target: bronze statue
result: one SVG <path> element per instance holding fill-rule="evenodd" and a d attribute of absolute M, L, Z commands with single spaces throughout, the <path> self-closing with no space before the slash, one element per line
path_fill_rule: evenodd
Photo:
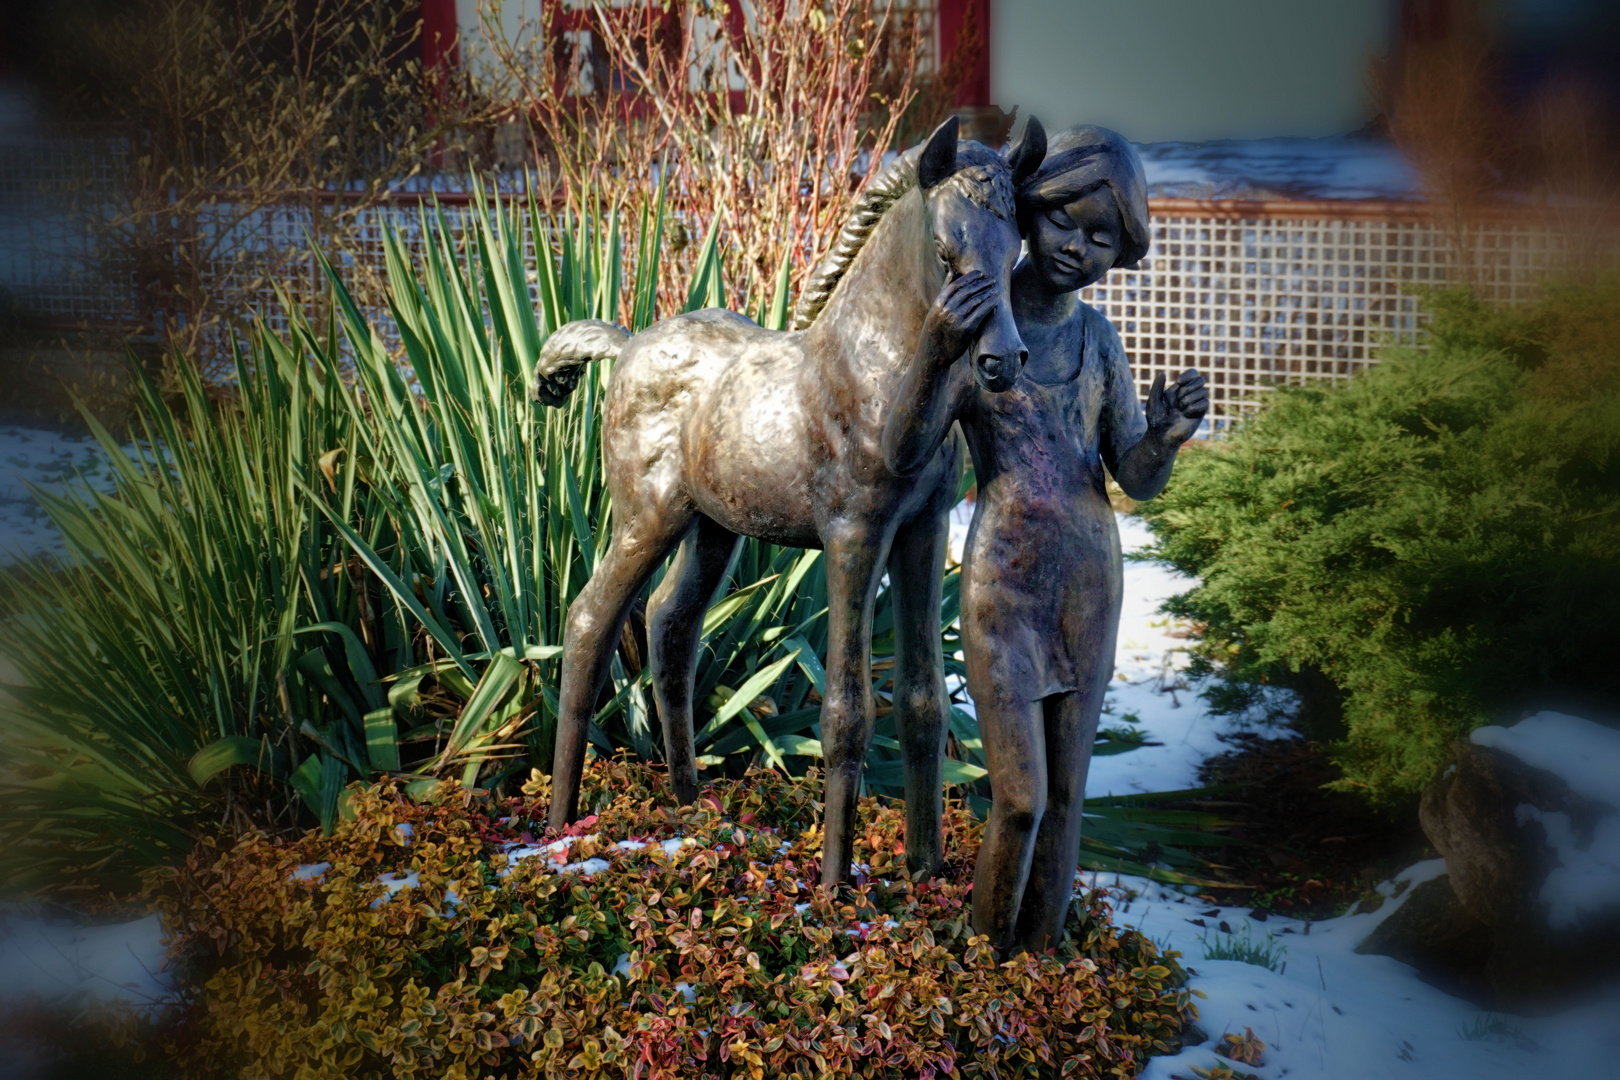
<path fill-rule="evenodd" d="M 968 687 L 976 705 L 994 799 L 973 885 L 975 929 L 1000 949 L 1050 947 L 1060 938 L 1077 868 L 1085 781 L 1104 695 L 1113 670 L 1122 578 L 1119 538 L 1105 488 L 1104 468 L 1134 500 L 1149 500 L 1167 483 L 1178 447 L 1196 431 L 1209 405 L 1203 378 L 1189 369 L 1167 390 L 1162 375 L 1154 382 L 1145 416 L 1119 336 L 1105 319 L 1076 294 L 1115 266 L 1134 268 L 1150 246 L 1145 181 L 1137 155 L 1123 138 L 1105 129 L 1078 126 L 1047 141 L 1038 123 L 1031 119 L 1017 155 L 1044 161 L 1017 189 L 1017 214 L 1029 248 L 1012 275 L 1012 305 L 1019 332 L 1031 350 L 1017 385 L 993 394 L 958 361 L 982 321 L 998 309 L 1001 284 L 974 270 L 948 283 L 930 313 L 884 432 L 884 461 L 895 473 L 908 474 L 932 461 L 952 424 L 961 423 L 975 464 L 978 494 L 964 559 L 961 617 Z"/>
<path fill-rule="evenodd" d="M 854 810 L 875 712 L 869 670 L 874 588 L 887 565 L 896 608 L 895 716 L 906 772 L 908 869 L 932 875 L 941 865 L 942 764 L 946 717 L 938 621 L 947 521 L 959 468 L 956 451 L 937 441 L 914 455 L 904 478 L 885 468 L 881 446 L 884 421 L 934 298 L 950 275 L 974 274 L 999 285 L 998 300 L 983 303 L 974 329 L 954 340 L 958 353 L 970 347 L 972 376 L 991 393 L 1012 384 L 1026 357 L 1007 298 L 1020 243 L 1012 191 L 1041 161 L 1029 145 L 1009 163 L 975 142 L 959 142 L 954 117 L 874 180 L 803 293 L 790 332 L 771 332 L 732 312 L 708 310 L 663 320 L 635 336 L 596 320 L 561 327 L 545 344 L 536 371 L 536 397 L 555 404 L 573 388 L 581 364 L 603 357 L 618 357 L 603 409 L 603 458 L 613 502 L 612 541 L 606 555 L 570 609 L 565 631 L 550 824 L 559 828 L 575 817 L 587 729 L 629 606 L 660 561 L 679 544 L 674 562 L 648 604 L 649 652 L 672 784 L 682 803 L 696 796 L 691 693 L 703 614 L 742 535 L 825 550 L 830 632 L 820 731 L 826 770 L 822 880 L 831 885 L 849 877 Z"/>

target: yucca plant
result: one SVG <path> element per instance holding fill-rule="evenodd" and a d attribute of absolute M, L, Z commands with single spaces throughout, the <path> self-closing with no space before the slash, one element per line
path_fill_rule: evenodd
<path fill-rule="evenodd" d="M 420 629 L 427 654 L 410 666 L 394 665 L 393 718 L 380 717 L 370 735 L 397 721 L 400 739 L 435 738 L 439 764 L 458 759 L 464 784 L 491 785 L 532 764 L 549 765 L 562 624 L 569 604 L 588 578 L 608 538 L 609 497 L 602 482 L 596 422 L 612 365 L 594 365 L 564 409 L 541 409 L 528 402 L 529 373 L 545 337 L 571 318 L 619 319 L 621 237 L 616 215 L 574 218 L 557 231 L 558 258 L 539 265 L 532 298 L 523 278 L 524 226 L 544 245 L 547 225 L 532 205 L 526 215 L 499 201 L 479 208 L 462 258 L 441 215 L 424 216 L 425 254 L 414 266 L 397 236 L 387 241 L 392 311 L 417 387 L 412 389 L 335 274 L 331 278 L 354 372 L 354 460 L 359 483 L 381 506 L 390 551 L 367 539 L 316 491 L 314 498 L 393 602 Z M 826 599 L 819 552 L 745 542 L 728 576 L 729 591 L 707 616 L 695 697 L 710 706 L 697 737 L 706 764 L 718 768 L 820 756 L 816 735 Z M 657 758 L 660 749 L 644 670 L 633 650 L 621 650 L 613 665 L 611 690 L 590 733 L 597 750 Z M 628 323 L 633 332 L 652 322 L 662 200 L 641 214 Z M 713 229 L 697 258 L 684 309 L 725 302 Z M 872 785 L 899 790 L 898 764 L 885 750 L 895 742 L 879 735 Z M 782 327 L 788 311 L 786 266 L 761 322 Z M 880 671 L 893 647 L 887 600 L 880 597 L 876 635 Z M 365 424 L 366 408 L 387 413 L 394 422 Z M 982 776 L 982 769 L 962 764 L 957 778 Z"/>
<path fill-rule="evenodd" d="M 103 494 L 87 486 L 61 497 L 32 492 L 61 531 L 70 555 L 62 565 L 22 564 L 0 585 L 6 632 L 0 646 L 22 675 L 22 685 L 9 687 L 0 733 L 4 872 L 14 885 L 72 877 L 91 868 L 105 880 L 125 880 L 152 861 L 184 854 L 199 814 L 209 803 L 190 772 L 199 749 L 224 738 L 251 745 L 268 772 L 287 776 L 300 738 L 294 712 L 303 683 L 297 649 L 312 579 L 320 574 L 318 522 L 297 484 L 317 467 L 314 452 L 348 422 L 305 357 L 267 335 L 260 336 L 258 367 L 238 356 L 239 400 L 216 409 L 199 377 L 181 366 L 177 400 L 168 400 L 137 369 L 137 450 L 128 453 L 86 413 L 112 471 L 113 489 Z"/>

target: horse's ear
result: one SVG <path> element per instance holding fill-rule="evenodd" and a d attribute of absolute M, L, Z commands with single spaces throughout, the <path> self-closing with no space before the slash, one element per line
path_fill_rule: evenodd
<path fill-rule="evenodd" d="M 1022 138 L 1018 145 L 1010 151 L 1009 160 L 1013 174 L 1013 181 L 1016 186 L 1034 174 L 1044 160 L 1047 149 L 1047 141 L 1043 126 L 1034 116 L 1030 116 L 1026 123 Z"/>
<path fill-rule="evenodd" d="M 956 172 L 956 162 L 959 122 L 958 116 L 953 115 L 940 125 L 931 136 L 918 161 L 918 176 L 920 185 L 925 191 L 932 188 Z"/>

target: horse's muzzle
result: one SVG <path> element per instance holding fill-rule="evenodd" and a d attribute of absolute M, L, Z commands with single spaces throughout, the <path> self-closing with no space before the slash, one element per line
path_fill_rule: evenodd
<path fill-rule="evenodd" d="M 1011 388 L 1016 382 L 1027 360 L 1028 354 L 1026 349 L 1020 349 L 1011 357 L 988 353 L 981 354 L 975 357 L 973 369 L 976 380 L 985 391 L 992 393 L 1001 393 Z"/>

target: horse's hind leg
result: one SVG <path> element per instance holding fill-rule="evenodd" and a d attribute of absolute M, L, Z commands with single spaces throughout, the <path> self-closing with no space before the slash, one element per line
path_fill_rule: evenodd
<path fill-rule="evenodd" d="M 588 728 L 631 602 L 692 519 L 692 510 L 646 512 L 622 524 L 616 509 L 612 543 L 594 573 L 569 608 L 563 643 L 563 658 L 549 825 L 560 829 L 577 817 L 579 792 Z"/>
<path fill-rule="evenodd" d="M 912 875 L 937 876 L 943 865 L 943 767 L 947 718 L 940 630 L 942 576 L 948 535 L 948 499 L 942 499 L 899 528 L 887 563 L 895 608 L 896 654 L 894 676 L 894 713 L 905 771 L 906 826 L 904 839 L 908 870 Z"/>
<path fill-rule="evenodd" d="M 678 801 L 685 806 L 695 799 L 697 791 L 692 704 L 693 683 L 704 614 L 741 538 L 701 514 L 682 540 L 675 557 L 648 604 L 648 636 L 654 694 L 665 735 L 666 753 L 672 787 Z"/>

